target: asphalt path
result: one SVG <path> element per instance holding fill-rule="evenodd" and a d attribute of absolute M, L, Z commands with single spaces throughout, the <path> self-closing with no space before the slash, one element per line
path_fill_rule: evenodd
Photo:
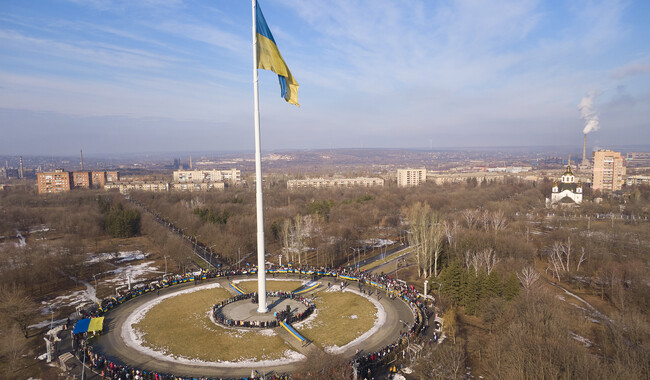
<path fill-rule="evenodd" d="M 157 297 L 156 292 L 151 292 L 128 301 L 105 314 L 104 333 L 92 343 L 94 352 L 102 354 L 112 360 L 137 368 L 163 373 L 169 373 L 180 376 L 206 376 L 210 377 L 233 376 L 244 377 L 250 375 L 252 369 L 263 370 L 258 366 L 251 366 L 238 368 L 226 367 L 217 363 L 191 365 L 170 361 L 161 360 L 129 346 L 124 342 L 121 335 L 123 326 L 127 318 L 141 305 Z M 383 326 L 375 333 L 368 338 L 349 347 L 341 354 L 346 358 L 353 358 L 358 350 L 360 354 L 375 352 L 397 341 L 400 332 L 406 329 L 401 321 L 411 324 L 415 321 L 407 304 L 399 299 L 391 299 L 385 296 L 385 292 L 381 292 L 381 298 L 378 302 L 383 306 L 386 314 L 386 320 Z M 194 283 L 189 283 L 161 289 L 161 295 L 174 293 L 189 287 L 200 286 L 219 282 L 223 288 L 228 288 L 228 281 L 224 278 L 218 278 Z M 264 367 L 265 372 L 286 373 L 292 373 L 304 365 L 303 361 L 293 363 Z M 330 276 L 317 281 L 322 285 L 313 292 L 315 293 L 327 289 L 327 283 L 336 282 Z M 292 346 L 304 354 L 313 349 L 317 345 L 313 343 L 305 347 L 296 347 L 295 342 L 290 342 Z M 358 284 L 350 281 L 349 288 L 358 291 Z M 373 299 L 377 299 L 376 289 L 364 285 L 365 289 L 373 289 Z M 277 333 L 286 339 L 291 339 L 287 334 Z M 295 280 L 296 276 L 287 276 L 287 280 Z M 241 280 L 246 277 L 236 277 Z M 255 282 L 255 277 L 250 279 Z M 210 339 L 208 334 L 205 339 Z M 340 285 L 334 285 L 337 289 Z"/>

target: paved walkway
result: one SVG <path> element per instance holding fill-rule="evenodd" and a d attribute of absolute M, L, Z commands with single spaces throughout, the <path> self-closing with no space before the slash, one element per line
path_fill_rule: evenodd
<path fill-rule="evenodd" d="M 260 370 L 259 366 L 251 366 L 243 368 L 221 367 L 216 363 L 208 366 L 204 365 L 191 365 L 159 360 L 125 344 L 121 336 L 122 325 L 130 314 L 142 304 L 151 300 L 156 297 L 156 293 L 152 292 L 128 301 L 106 314 L 104 332 L 93 345 L 95 352 L 103 354 L 107 357 L 130 366 L 161 372 L 189 376 L 208 376 L 212 377 L 231 376 L 249 376 L 252 369 Z M 374 352 L 397 340 L 399 332 L 404 329 L 400 320 L 413 322 L 411 311 L 405 303 L 398 299 L 392 300 L 385 296 L 379 301 L 387 314 L 385 324 L 374 334 L 365 340 L 346 348 L 342 354 L 345 358 L 351 358 L 355 355 L 357 348 L 361 352 Z M 314 343 L 304 345 L 279 326 L 274 332 L 284 339 L 294 349 L 305 356 L 322 348 Z M 266 367 L 266 372 L 285 373 L 294 372 L 303 363 L 296 362 Z M 168 288 L 161 289 L 161 295 L 175 292 L 197 285 L 189 283 Z M 224 278 L 201 281 L 198 285 L 209 284 L 217 282 L 225 289 L 229 288 L 229 281 Z M 315 290 L 315 294 L 328 288 L 327 283 L 332 282 L 333 278 L 325 278 L 319 281 L 324 285 Z M 287 280 L 296 280 L 291 275 Z M 81 363 L 76 361 L 79 368 Z M 256 281 L 255 277 L 249 280 Z M 69 331 L 66 336 L 69 340 Z"/>

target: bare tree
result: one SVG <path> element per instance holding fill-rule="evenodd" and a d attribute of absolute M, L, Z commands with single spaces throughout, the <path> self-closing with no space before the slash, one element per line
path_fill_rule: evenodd
<path fill-rule="evenodd" d="M 418 276 L 429 277 L 433 269 L 433 275 L 437 276 L 439 258 L 442 251 L 442 244 L 444 236 L 443 226 L 439 221 L 438 215 L 431 210 L 430 206 L 426 203 L 422 204 L 418 202 L 412 205 L 405 212 L 410 225 L 409 237 L 409 242 L 415 251 L 416 260 L 418 265 Z"/>
<path fill-rule="evenodd" d="M 2 318 L 8 320 L 10 324 L 17 326 L 22 332 L 25 338 L 28 338 L 28 326 L 33 314 L 36 309 L 36 305 L 32 299 L 23 289 L 16 286 L 3 286 L 0 290 L 0 313 L 2 314 Z"/>
<path fill-rule="evenodd" d="M 476 224 L 478 221 L 478 210 L 466 209 L 462 211 L 462 215 L 465 220 L 468 229 L 473 229 Z"/>
<path fill-rule="evenodd" d="M 546 270 L 551 269 L 553 277 L 560 281 L 562 273 L 570 272 L 573 270 L 571 266 L 572 244 L 571 239 L 568 237 L 566 244 L 556 240 L 551 247 L 548 257 L 548 262 L 549 266 Z M 585 256 L 584 247 L 582 253 L 574 270 L 578 271 L 582 263 L 586 260 Z"/>
<path fill-rule="evenodd" d="M 468 270 L 472 268 L 474 269 L 476 275 L 478 276 L 479 271 L 484 268 L 488 275 L 489 275 L 499 261 L 495 251 L 491 248 L 486 248 L 481 251 L 477 252 L 467 251 L 465 253 L 465 265 Z"/>
<path fill-rule="evenodd" d="M 522 285 L 527 291 L 531 290 L 535 282 L 539 279 L 540 275 L 533 267 L 530 266 L 522 269 L 521 273 L 516 274 L 519 281 Z"/>
<path fill-rule="evenodd" d="M 499 231 L 504 230 L 507 226 L 507 219 L 506 219 L 503 211 L 501 210 L 497 210 L 491 214 L 491 224 L 495 234 Z"/>
<path fill-rule="evenodd" d="M 292 255 L 290 251 L 292 244 L 292 226 L 293 222 L 289 217 L 282 222 L 280 232 L 282 240 L 282 248 L 285 255 L 285 259 L 289 262 L 293 261 Z"/>
<path fill-rule="evenodd" d="M 294 217 L 294 234 L 293 232 L 294 240 L 294 247 L 297 252 L 298 258 L 298 265 L 300 266 L 305 243 L 305 227 L 304 218 L 299 214 Z"/>

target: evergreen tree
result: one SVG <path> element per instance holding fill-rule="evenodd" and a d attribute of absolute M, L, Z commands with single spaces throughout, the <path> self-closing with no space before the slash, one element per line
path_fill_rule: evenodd
<path fill-rule="evenodd" d="M 508 278 L 505 283 L 503 293 L 504 298 L 509 301 L 515 298 L 519 294 L 520 290 L 520 285 L 515 273 L 511 272 L 510 276 Z"/>
<path fill-rule="evenodd" d="M 105 215 L 104 224 L 104 229 L 114 237 L 126 238 L 138 235 L 140 232 L 141 216 L 139 211 L 132 209 L 125 209 L 120 202 L 112 207 Z"/>
<path fill-rule="evenodd" d="M 463 300 L 463 304 L 465 307 L 465 311 L 470 315 L 475 315 L 478 309 L 479 304 L 481 297 L 483 285 L 485 277 L 484 272 L 479 272 L 477 276 L 470 273 L 467 278 L 467 286 L 466 284 Z"/>
<path fill-rule="evenodd" d="M 503 285 L 499 275 L 494 270 L 486 277 L 484 285 L 482 289 L 482 297 L 486 298 L 497 297 L 501 296 L 503 291 Z"/>
<path fill-rule="evenodd" d="M 443 271 L 442 271 L 438 279 L 442 284 L 440 290 L 442 294 L 444 294 L 457 304 L 463 299 L 463 281 L 462 279 L 464 271 L 459 262 L 455 262 Z"/>

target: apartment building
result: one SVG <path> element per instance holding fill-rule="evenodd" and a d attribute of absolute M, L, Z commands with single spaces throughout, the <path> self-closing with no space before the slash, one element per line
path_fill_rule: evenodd
<path fill-rule="evenodd" d="M 59 193 L 69 191 L 73 186 L 73 180 L 72 173 L 65 171 L 62 169 L 57 169 L 53 172 L 41 172 L 37 173 L 38 194 L 55 193 Z"/>
<path fill-rule="evenodd" d="M 599 150 L 593 153 L 594 159 L 593 175 L 592 186 L 593 190 L 608 191 L 616 191 L 621 190 L 624 182 L 624 177 L 626 173 L 625 160 L 621 153 L 608 150 Z"/>
<path fill-rule="evenodd" d="M 241 171 L 235 168 L 228 170 L 177 170 L 173 172 L 173 181 L 177 183 L 184 183 L 217 182 L 225 182 L 233 184 L 241 181 Z"/>
<path fill-rule="evenodd" d="M 354 187 L 359 186 L 363 187 L 384 186 L 384 180 L 380 178 L 375 178 L 360 177 L 356 178 L 319 178 L 299 180 L 291 180 L 287 181 L 287 189 L 308 188 L 325 188 L 348 187 Z"/>
<path fill-rule="evenodd" d="M 397 183 L 399 187 L 417 186 L 421 184 L 426 182 L 426 169 L 424 168 L 415 169 L 411 168 L 406 169 L 397 169 Z"/>

